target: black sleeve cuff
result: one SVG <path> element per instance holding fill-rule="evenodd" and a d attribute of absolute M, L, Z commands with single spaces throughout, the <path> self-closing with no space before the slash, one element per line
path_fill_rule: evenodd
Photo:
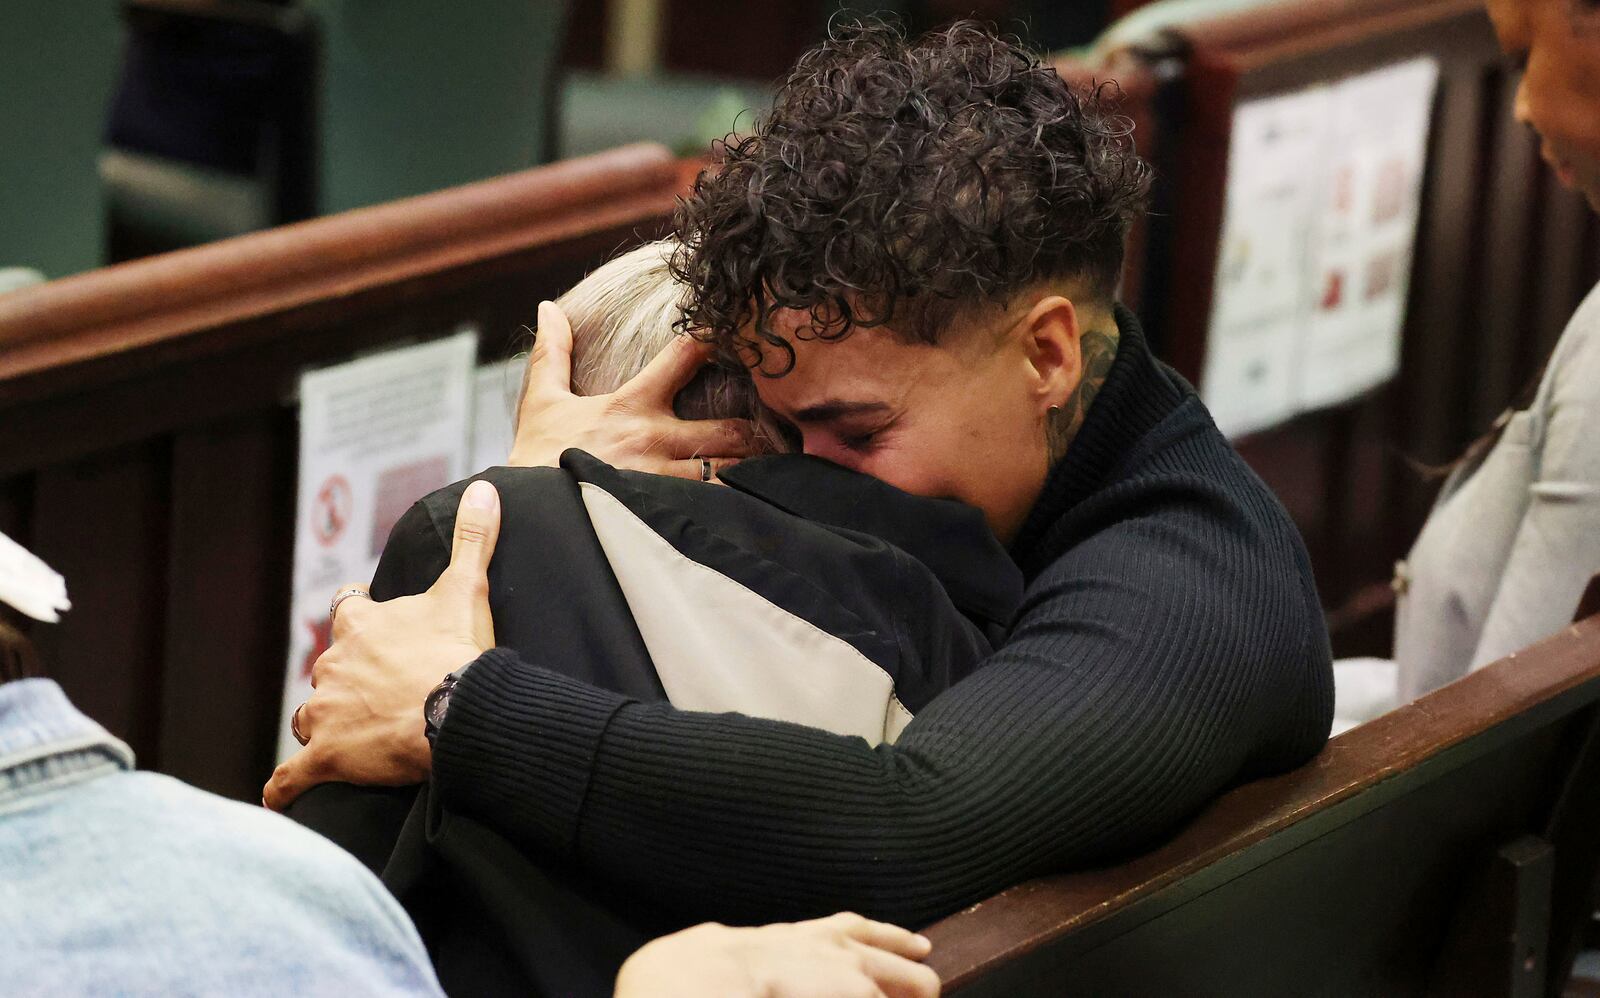
<path fill-rule="evenodd" d="M 547 850 L 568 851 L 574 843 L 597 752 L 612 717 L 628 699 L 527 663 L 507 649 L 485 651 L 463 674 L 451 697 L 449 712 L 433 747 L 432 782 L 442 804 L 453 811 L 486 819 L 523 843 Z"/>

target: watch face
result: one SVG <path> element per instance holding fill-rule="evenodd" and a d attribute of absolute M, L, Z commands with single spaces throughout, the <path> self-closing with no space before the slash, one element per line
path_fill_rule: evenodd
<path fill-rule="evenodd" d="M 427 697 L 424 707 L 424 716 L 428 734 L 432 735 L 442 723 L 448 707 L 449 695 L 455 684 L 455 675 L 446 677 Z"/>

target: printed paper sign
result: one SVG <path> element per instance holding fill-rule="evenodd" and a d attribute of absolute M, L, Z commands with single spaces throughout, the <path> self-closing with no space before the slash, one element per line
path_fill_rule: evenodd
<path fill-rule="evenodd" d="M 1384 383 L 1397 373 L 1420 206 L 1431 114 L 1438 77 L 1438 64 L 1425 58 L 1347 80 L 1336 89 L 1331 127 L 1333 136 L 1321 186 L 1322 199 L 1313 228 L 1316 302 L 1297 363 L 1299 407 L 1307 410 L 1339 404 Z M 1339 294 L 1327 293 L 1336 281 Z"/>
<path fill-rule="evenodd" d="M 370 581 L 392 526 L 417 499 L 466 475 L 478 334 L 469 328 L 443 340 L 384 353 L 302 375 L 300 386 L 300 460 L 289 650 L 279 745 L 280 761 L 298 748 L 289 727 L 292 711 L 310 695 L 310 669 L 329 642 L 328 601 L 340 585 Z"/>
<path fill-rule="evenodd" d="M 478 368 L 475 377 L 470 473 L 507 464 L 514 437 L 516 411 L 528 357 L 524 355 L 503 362 L 487 364 Z"/>
<path fill-rule="evenodd" d="M 1300 92 L 1241 104 L 1234 115 L 1225 213 L 1201 391 L 1224 433 L 1234 437 L 1272 426 L 1298 413 L 1347 401 L 1393 377 L 1397 372 L 1438 64 L 1426 57 Z"/>
<path fill-rule="evenodd" d="M 1307 224 L 1317 204 L 1317 165 L 1325 150 L 1326 128 L 1332 94 L 1325 88 L 1252 102 L 1235 110 L 1224 221 L 1201 391 L 1220 429 L 1234 437 L 1281 422 L 1295 412 L 1295 360 L 1305 321 L 1308 263 Z"/>

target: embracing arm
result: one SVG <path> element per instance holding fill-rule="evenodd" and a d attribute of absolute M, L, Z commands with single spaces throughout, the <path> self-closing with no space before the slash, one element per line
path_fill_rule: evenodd
<path fill-rule="evenodd" d="M 1152 557 L 1110 579 L 1092 568 L 1108 555 L 1090 540 L 1036 583 L 1011 641 L 974 675 L 929 704 L 892 747 L 738 715 L 699 714 L 630 701 L 496 650 L 484 654 L 459 684 L 433 755 L 433 778 L 443 806 L 489 823 L 525 848 L 574 854 L 583 865 L 692 917 L 743 920 L 804 917 L 845 908 L 908 924 L 925 922 L 1032 875 L 1133 850 L 1165 832 L 1235 780 L 1284 750 L 1269 733 L 1297 727 L 1284 713 L 1305 710 L 1297 693 L 1327 661 L 1298 639 L 1278 648 L 1256 620 L 1303 621 L 1306 610 L 1291 593 L 1246 615 L 1241 593 L 1176 582 L 1170 557 Z M 1305 720 L 1294 754 L 1310 756 L 1326 736 L 1326 718 Z"/>

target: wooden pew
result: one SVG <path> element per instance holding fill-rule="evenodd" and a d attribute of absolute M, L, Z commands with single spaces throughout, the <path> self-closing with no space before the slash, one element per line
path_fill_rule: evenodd
<path fill-rule="evenodd" d="M 1559 995 L 1594 903 L 1600 837 L 1600 597 L 1599 576 L 1583 608 L 1591 612 L 1562 633 L 1333 740 L 1313 763 L 1294 773 L 1241 787 L 1216 802 L 1169 844 L 1117 867 L 1046 878 L 1018 886 L 929 928 L 934 964 L 952 995 Z"/>
<path fill-rule="evenodd" d="M 293 395 L 301 370 L 382 347 L 443 336 L 468 321 L 481 328 L 484 358 L 506 357 L 540 299 L 554 296 L 614 251 L 661 230 L 684 183 L 684 168 L 663 147 L 640 145 L 450 190 L 124 264 L 0 296 L 0 527 L 66 575 L 75 607 L 62 624 L 29 630 L 46 667 L 81 707 L 134 747 L 142 763 L 218 792 L 254 801 L 271 765 L 286 656 L 298 438 Z"/>
<path fill-rule="evenodd" d="M 1197 23 L 1148 40 L 1110 66 L 1061 65 L 1076 80 L 1115 78 L 1124 84 L 1141 149 L 1158 167 L 1155 210 L 1129 262 L 1131 297 L 1143 313 L 1159 351 L 1193 380 L 1201 376 L 1219 245 L 1233 108 L 1243 101 L 1297 90 L 1421 55 L 1432 55 L 1441 67 L 1400 373 L 1394 382 L 1344 406 L 1311 414 L 1239 442 L 1240 450 L 1289 507 L 1308 542 L 1338 652 L 1386 654 L 1390 632 L 1391 566 L 1409 547 L 1428 511 L 1439 479 L 1422 474 L 1411 461 L 1448 464 L 1535 378 L 1575 306 L 1600 275 L 1600 227 L 1577 196 L 1560 189 L 1538 161 L 1534 139 L 1509 113 L 1516 80 L 1504 63 L 1479 0 L 1295 0 L 1244 14 Z"/>

